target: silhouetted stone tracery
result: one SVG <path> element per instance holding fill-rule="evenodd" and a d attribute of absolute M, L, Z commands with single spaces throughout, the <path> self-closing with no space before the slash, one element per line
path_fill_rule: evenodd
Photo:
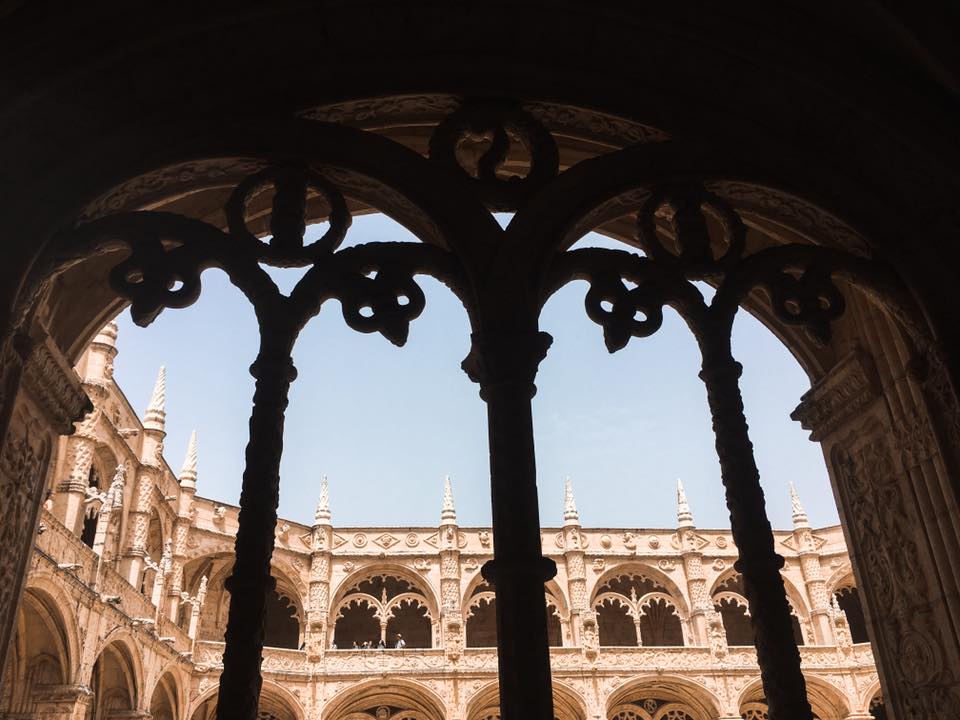
<path fill-rule="evenodd" d="M 552 717 L 547 627 L 543 585 L 556 571 L 540 550 L 530 405 L 537 369 L 552 341 L 536 324 L 540 309 L 551 293 L 574 278 L 589 281 L 585 312 L 600 326 L 611 353 L 660 329 L 665 305 L 680 313 L 697 339 L 735 541 L 767 699 L 775 717 L 811 718 L 790 614 L 743 411 L 738 380 L 742 369 L 729 352 L 733 316 L 748 297 L 764 296 L 778 321 L 803 328 L 821 344 L 846 305 L 836 280 L 862 285 L 885 297 L 895 314 L 911 323 L 915 313 L 894 273 L 878 263 L 831 248 L 790 244 L 749 252 L 746 226 L 731 205 L 697 181 L 645 181 L 637 147 L 606 154 L 559 173 L 556 142 L 540 121 L 512 102 L 464 103 L 433 130 L 428 159 L 372 134 L 324 123 L 311 125 L 322 144 L 287 163 L 266 163 L 237 185 L 224 208 L 226 229 L 180 215 L 145 211 L 103 217 L 69 231 L 76 252 L 124 249 L 129 255 L 109 273 L 112 288 L 130 302 L 133 321 L 145 327 L 165 308 L 186 307 L 200 296 L 202 270 L 219 266 L 251 301 L 261 330 L 260 353 L 250 369 L 256 381 L 233 575 L 226 583 L 231 595 L 219 703 L 226 716 L 251 719 L 257 714 L 265 601 L 274 584 L 270 574 L 287 394 L 296 374 L 291 355 L 300 331 L 328 299 L 339 299 L 346 324 L 360 332 L 376 332 L 400 346 L 426 302 L 414 276 L 429 273 L 449 286 L 463 302 L 472 321 L 472 350 L 462 364 L 488 406 L 495 558 L 482 569 L 495 591 L 503 717 Z M 394 209 L 410 202 L 440 233 L 421 244 L 377 242 L 338 250 L 351 223 L 345 186 L 359 175 Z M 625 250 L 565 250 L 586 216 L 597 226 L 610 201 L 640 189 L 635 242 L 645 255 Z M 624 597 L 642 638 L 644 621 L 653 644 L 683 644 L 680 622 L 666 592 L 636 588 Z M 288 297 L 281 295 L 260 264 L 309 268 Z M 310 201 L 325 205 L 329 227 L 322 239 L 304 245 L 305 214 Z M 504 231 L 487 212 L 495 210 L 517 212 Z M 269 220 L 269 239 L 251 228 L 252 214 Z M 694 282 L 713 284 L 717 291 L 708 304 Z M 391 599 L 369 593 L 368 608 Z M 652 630 L 651 615 L 660 614 L 664 629 Z M 673 709 L 662 717 L 677 720 L 686 711 Z M 385 605 L 371 616 L 387 623 Z M 59 258 L 53 268 L 69 266 L 72 258 Z"/>

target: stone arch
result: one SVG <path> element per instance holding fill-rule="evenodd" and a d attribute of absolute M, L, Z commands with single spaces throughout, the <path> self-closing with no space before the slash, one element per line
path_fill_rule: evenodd
<path fill-rule="evenodd" d="M 126 630 L 119 628 L 106 636 L 102 642 L 93 666 L 90 685 L 94 693 L 93 700 L 95 710 L 94 717 L 102 717 L 111 712 L 133 711 L 139 708 L 143 684 L 143 673 L 135 642 Z"/>
<path fill-rule="evenodd" d="M 431 614 L 437 616 L 439 615 L 439 604 L 433 589 L 423 576 L 408 568 L 397 563 L 383 562 L 376 562 L 353 571 L 341 580 L 337 585 L 333 593 L 331 606 L 342 600 L 345 594 L 363 580 L 375 576 L 388 575 L 402 579 L 420 590 L 428 602 L 428 608 Z"/>
<path fill-rule="evenodd" d="M 305 710 L 298 697 L 282 685 L 264 678 L 262 686 L 258 716 L 259 720 L 305 720 L 306 716 Z M 188 716 L 189 720 L 216 720 L 216 711 L 219 688 L 219 684 L 215 684 L 194 700 Z"/>
<path fill-rule="evenodd" d="M 175 673 L 170 669 L 161 674 L 154 687 L 150 697 L 149 711 L 153 720 L 180 720 L 183 716 L 184 709 L 183 694 Z"/>
<path fill-rule="evenodd" d="M 268 639 L 273 646 L 297 649 L 302 646 L 304 636 L 306 616 L 304 602 L 307 591 L 298 575 L 288 573 L 293 568 L 285 568 L 275 562 L 271 562 L 271 573 L 276 582 L 276 587 L 268 597 L 268 601 L 265 632 L 265 643 Z"/>
<path fill-rule="evenodd" d="M 321 720 L 360 720 L 365 717 L 380 719 L 376 710 L 381 707 L 393 707 L 405 712 L 404 717 L 419 720 L 443 720 L 448 716 L 444 700 L 432 690 L 419 682 L 398 678 L 390 678 L 386 680 L 373 680 L 365 681 L 341 691 L 325 705 L 320 716 Z"/>
<path fill-rule="evenodd" d="M 568 601 L 562 589 L 555 580 L 549 580 L 545 585 L 547 608 L 547 627 L 548 641 L 551 647 L 558 647 L 572 644 L 572 636 L 569 625 L 570 613 Z"/>
<path fill-rule="evenodd" d="M 826 581 L 825 585 L 828 594 L 832 595 L 839 589 L 846 586 L 851 585 L 855 586 L 856 584 L 852 563 L 847 559 L 842 562 L 839 567 L 834 570 Z"/>
<path fill-rule="evenodd" d="M 120 462 L 113 450 L 108 444 L 96 442 L 86 477 L 87 487 L 95 488 L 101 493 L 106 492 L 117 467 Z M 99 512 L 93 505 L 88 505 L 77 517 L 77 526 L 70 529 L 89 547 L 93 548 Z"/>
<path fill-rule="evenodd" d="M 70 683 L 75 670 L 74 665 L 78 658 L 75 637 L 71 638 L 71 627 L 65 619 L 69 611 L 69 603 L 62 606 L 57 601 L 62 598 L 62 593 L 48 592 L 32 583 L 25 590 L 18 613 L 14 639 L 6 666 L 0 670 L 0 714 L 33 716 L 45 712 L 40 705 L 44 687 Z"/>
<path fill-rule="evenodd" d="M 800 185 L 802 187 L 808 184 L 811 197 L 816 197 L 817 193 L 813 191 L 818 188 L 823 192 L 826 188 L 826 183 L 811 180 L 807 183 L 802 182 L 805 176 L 803 172 L 797 172 L 793 179 L 794 183 L 785 183 L 786 186 Z M 837 197 L 838 191 L 835 190 L 831 192 L 825 192 L 824 197 L 829 198 L 834 198 L 834 202 L 837 202 Z M 108 172 L 107 177 L 114 177 L 123 176 L 123 173 L 120 168 L 112 168 L 111 171 L 117 174 L 111 176 Z M 56 224 L 57 220 L 57 215 L 52 213 L 53 216 L 49 222 Z M 784 180 L 790 178 L 790 172 L 784 172 Z M 101 184 L 106 184 L 106 180 L 101 177 Z M 935 627 L 938 625 L 933 623 L 928 623 L 931 627 Z M 940 623 L 941 626 L 946 626 L 946 623 Z M 91 192 L 97 192 L 92 187 Z M 894 211 L 890 210 L 890 214 L 893 215 Z M 862 211 L 857 214 L 863 214 Z M 43 235 L 39 235 L 39 237 L 44 237 Z M 878 217 L 883 216 L 881 213 Z M 68 212 L 65 209 L 64 212 Z"/>
<path fill-rule="evenodd" d="M 865 614 L 858 589 L 855 584 L 848 584 L 839 587 L 832 595 L 832 602 L 834 606 L 834 612 L 838 609 L 842 612 L 849 629 L 849 640 L 854 643 L 870 643 L 870 638 Z"/>
<path fill-rule="evenodd" d="M 870 713 L 874 710 L 874 705 L 878 703 L 881 705 L 883 704 L 883 693 L 879 678 L 878 678 L 871 683 L 861 692 L 859 700 L 859 706 L 858 710 L 863 713 Z"/>
<path fill-rule="evenodd" d="M 41 599 L 54 621 L 58 623 L 62 631 L 66 665 L 71 671 L 65 679 L 65 683 L 71 680 L 70 674 L 74 672 L 81 656 L 81 643 L 76 615 L 73 609 L 73 604 L 55 576 L 47 571 L 40 571 L 31 575 L 25 588 L 25 597 L 29 593 Z"/>
<path fill-rule="evenodd" d="M 807 694 L 816 720 L 843 720 L 850 712 L 850 707 L 844 694 L 827 680 L 814 674 L 804 672 L 807 689 Z M 759 720 L 763 717 L 761 713 L 766 712 L 766 702 L 761 681 L 757 678 L 746 685 L 741 691 L 737 700 L 737 705 L 741 713 L 750 715 L 743 709 L 748 706 L 755 712 L 755 717 Z"/>
<path fill-rule="evenodd" d="M 681 676 L 656 674 L 639 676 L 625 681 L 612 690 L 606 700 L 606 717 L 610 720 L 632 718 L 647 720 L 674 719 L 675 713 L 671 716 L 671 710 L 684 711 L 694 720 L 711 720 L 721 715 L 719 711 L 721 704 L 719 698 L 707 688 L 692 680 Z"/>
<path fill-rule="evenodd" d="M 557 678 L 553 678 L 552 683 L 555 720 L 584 720 L 589 716 L 585 700 L 579 692 L 568 684 Z M 499 693 L 499 685 L 497 681 L 493 681 L 479 689 L 468 699 L 464 720 L 500 720 Z"/>
<path fill-rule="evenodd" d="M 350 649 L 354 644 L 393 647 L 402 641 L 406 647 L 432 647 L 436 641 L 439 614 L 433 590 L 425 580 L 401 566 L 377 563 L 358 570 L 340 583 L 330 606 L 329 622 L 333 630 L 334 642 L 339 648 Z"/>
<path fill-rule="evenodd" d="M 663 573 L 647 572 L 648 566 L 638 563 L 627 563 L 604 573 L 594 587 L 590 606 L 597 614 L 599 642 L 602 646 L 684 646 L 684 625 L 687 620 L 683 598 L 674 582 L 667 584 Z"/>
<path fill-rule="evenodd" d="M 225 551 L 198 555 L 189 558 L 184 567 L 184 591 L 195 595 L 203 576 L 208 577 L 208 590 L 206 600 L 201 611 L 198 640 L 222 641 L 229 609 L 230 596 L 225 587 L 225 582 L 233 570 L 233 555 Z M 276 563 L 271 563 L 271 573 L 276 582 L 276 589 L 269 595 L 266 639 L 268 643 L 284 643 L 274 646 L 295 649 L 302 645 L 305 629 L 304 588 L 297 575 L 292 576 Z M 190 606 L 181 606 L 178 621 L 182 629 L 186 629 L 190 616 Z"/>
<path fill-rule="evenodd" d="M 735 646 L 752 646 L 754 642 L 754 633 L 750 617 L 749 604 L 742 586 L 742 576 L 733 568 L 719 575 L 713 584 L 710 594 L 715 609 L 720 613 L 727 635 L 727 644 Z M 799 614 L 805 608 L 795 587 L 787 579 L 783 578 L 786 595 L 791 612 L 794 638 L 798 645 L 804 645 L 808 637 L 804 631 L 811 632 L 808 614 L 803 616 Z"/>
<path fill-rule="evenodd" d="M 465 642 L 467 647 L 495 647 L 497 635 L 496 622 L 496 598 L 492 586 L 479 575 L 469 586 L 467 595 L 462 606 L 464 617 L 464 626 Z"/>
<path fill-rule="evenodd" d="M 158 566 L 163 556 L 166 539 L 171 537 L 165 526 L 161 512 L 157 504 L 151 499 L 145 546 L 146 557 Z M 140 582 L 136 587 L 148 597 L 151 597 L 156 577 L 156 571 L 144 564 L 141 574 Z"/>
<path fill-rule="evenodd" d="M 612 579 L 622 575 L 634 574 L 649 578 L 666 589 L 667 594 L 673 598 L 677 608 L 683 618 L 689 617 L 689 608 L 685 594 L 678 584 L 664 572 L 655 567 L 645 563 L 636 561 L 628 561 L 616 565 L 606 570 L 595 580 L 591 590 L 591 604 L 596 598 L 598 589 Z"/>

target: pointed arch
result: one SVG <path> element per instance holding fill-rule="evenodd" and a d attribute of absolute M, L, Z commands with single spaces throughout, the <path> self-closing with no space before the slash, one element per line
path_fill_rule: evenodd
<path fill-rule="evenodd" d="M 143 670 L 136 643 L 133 637 L 124 628 L 118 628 L 106 636 L 101 644 L 93 668 L 90 686 L 93 690 L 95 707 L 94 717 L 105 716 L 111 712 L 132 711 L 138 709 L 141 701 L 141 690 L 143 686 Z"/>
<path fill-rule="evenodd" d="M 150 695 L 149 711 L 153 720 L 179 720 L 183 716 L 184 700 L 182 691 L 176 675 L 172 670 L 166 670 L 159 677 Z"/>

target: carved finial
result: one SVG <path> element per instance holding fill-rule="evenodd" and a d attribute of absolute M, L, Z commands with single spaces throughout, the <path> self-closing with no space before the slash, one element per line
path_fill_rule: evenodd
<path fill-rule="evenodd" d="M 164 430 L 165 426 L 166 373 L 165 366 L 161 366 L 159 370 L 148 407 L 144 416 L 144 427 L 149 429 Z"/>
<path fill-rule="evenodd" d="M 794 528 L 798 528 L 809 527 L 809 523 L 807 514 L 802 506 L 797 492 L 792 482 L 789 485 L 792 512 L 792 516 Z"/>
<path fill-rule="evenodd" d="M 563 518 L 566 524 L 579 524 L 579 516 L 574 497 L 571 478 L 568 475 L 565 479 L 564 504 L 564 509 Z"/>
<path fill-rule="evenodd" d="M 116 347 L 116 342 L 118 335 L 118 325 L 113 319 L 104 326 L 104 327 L 100 329 L 93 342 L 99 344 L 106 345 L 112 347 Z"/>
<path fill-rule="evenodd" d="M 456 513 L 455 509 L 450 476 L 445 475 L 441 514 L 441 524 L 452 523 L 456 523 Z"/>
<path fill-rule="evenodd" d="M 196 485 L 198 465 L 198 435 L 196 430 L 192 430 L 185 458 L 179 477 L 180 484 L 182 488 L 191 489 L 196 489 Z"/>
<path fill-rule="evenodd" d="M 329 524 L 331 519 L 331 513 L 329 503 L 329 497 L 328 480 L 326 475 L 323 475 L 321 481 L 320 494 L 315 514 L 315 522 L 318 524 Z"/>
<path fill-rule="evenodd" d="M 682 482 L 678 477 L 677 482 L 677 518 L 679 527 L 692 527 L 694 524 L 694 520 L 685 492 Z"/>

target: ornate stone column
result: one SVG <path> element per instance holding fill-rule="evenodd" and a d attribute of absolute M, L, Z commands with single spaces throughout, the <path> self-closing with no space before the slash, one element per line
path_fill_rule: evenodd
<path fill-rule="evenodd" d="M 231 593 L 220 687 L 218 693 L 218 713 L 221 717 L 251 720 L 256 717 L 262 679 L 261 670 L 266 599 L 277 583 L 271 574 L 271 558 L 274 547 L 279 497 L 279 473 L 283 442 L 284 418 L 291 384 L 297 375 L 291 354 L 297 334 L 296 319 L 277 314 L 273 324 L 262 324 L 260 351 L 250 370 L 255 379 L 254 403 L 249 423 L 250 435 L 246 448 L 237 536 L 235 545 L 236 561 L 224 587 Z"/>
<path fill-rule="evenodd" d="M 148 407 L 144 416 L 140 463 L 136 473 L 133 499 L 129 514 L 128 544 L 125 552 L 121 572 L 132 586 L 139 587 L 144 566 L 151 508 L 151 498 L 162 468 L 163 441 L 165 437 L 165 408 L 166 374 L 165 367 L 161 365 Z"/>
<path fill-rule="evenodd" d="M 113 376 L 114 361 L 117 354 L 116 342 L 118 331 L 117 324 L 111 321 L 101 329 L 94 339 L 84 357 L 83 388 L 93 403 L 94 409 L 77 426 L 76 431 L 66 442 L 66 468 L 67 476 L 56 488 L 59 494 L 55 501 L 55 512 L 65 526 L 73 532 L 79 534 L 84 520 L 90 469 L 96 449 L 95 429 L 102 415 L 102 408 L 106 399 Z"/>
<path fill-rule="evenodd" d="M 168 580 L 172 571 L 172 552 L 173 541 L 171 537 L 165 542 L 163 553 L 157 568 L 154 578 L 151 600 L 156 609 L 156 617 L 158 618 L 163 615 L 163 603 L 164 591 L 168 584 Z"/>
<path fill-rule="evenodd" d="M 679 478 L 677 484 L 677 537 L 680 548 L 690 601 L 690 631 L 696 644 L 701 645 L 708 645 L 707 614 L 714 608 L 708 593 L 702 566 L 702 556 L 699 538 L 696 533 L 696 528 L 682 482 Z"/>
<path fill-rule="evenodd" d="M 906 466 L 911 458 L 931 451 L 921 449 L 928 444 L 936 449 L 936 440 L 927 432 L 903 425 L 892 413 L 897 389 L 884 386 L 872 356 L 858 348 L 837 362 L 802 398 L 792 417 L 811 431 L 810 439 L 821 442 L 836 492 L 844 533 L 864 610 L 888 714 L 897 718 L 941 718 L 945 709 L 960 707 L 960 652 L 950 620 L 950 599 L 944 597 L 936 569 L 936 547 L 928 533 L 928 520 L 918 514 L 916 495 L 923 490 L 915 485 Z"/>
<path fill-rule="evenodd" d="M 571 642 L 575 647 L 583 634 L 582 621 L 584 611 L 589 610 L 586 583 L 585 559 L 579 514 L 576 506 L 571 479 L 567 476 L 565 483 L 563 519 L 563 528 L 564 560 L 568 585 L 568 596 L 570 600 L 570 622 Z"/>
<path fill-rule="evenodd" d="M 195 514 L 193 504 L 195 495 L 198 472 L 198 439 L 197 430 L 192 430 L 183 465 L 179 477 L 180 490 L 177 500 L 177 515 L 173 529 L 173 550 L 167 614 L 171 621 L 176 622 L 179 609 L 180 597 L 183 587 L 184 564 L 186 560 L 187 542 Z"/>
<path fill-rule="evenodd" d="M 191 608 L 190 622 L 188 628 L 188 636 L 191 641 L 191 654 L 196 642 L 199 625 L 200 613 L 205 602 L 208 585 L 208 578 L 205 574 L 201 579 L 196 596 L 191 597 L 183 593 L 181 597 L 182 602 L 190 604 Z"/>
<path fill-rule="evenodd" d="M 461 584 L 459 534 L 450 477 L 446 476 L 444 485 L 439 533 L 440 583 L 442 641 L 448 658 L 455 660 L 459 658 L 463 648 L 463 624 L 460 599 L 461 595 Z"/>
<path fill-rule="evenodd" d="M 785 560 L 775 552 L 772 529 L 766 511 L 764 497 L 749 435 L 739 384 L 742 367 L 731 355 L 729 328 L 722 325 L 701 332 L 698 338 L 703 358 L 700 376 L 706 388 L 727 504 L 730 514 L 732 536 L 740 553 L 735 566 L 743 578 L 744 590 L 749 604 L 761 674 L 771 716 L 780 720 L 811 720 L 812 714 L 800 665 L 800 656 L 793 634 L 790 610 L 780 572 Z"/>
<path fill-rule="evenodd" d="M 122 507 L 127 471 L 126 465 L 122 463 L 117 467 L 108 490 L 100 495 L 102 499 L 93 542 L 93 551 L 100 556 L 100 563 L 113 563 L 116 550 L 115 541 L 119 523 L 119 512 Z"/>
<path fill-rule="evenodd" d="M 333 539 L 328 483 L 325 475 L 321 482 L 320 496 L 315 513 L 315 521 L 311 533 L 311 546 L 308 603 L 306 613 L 305 643 L 309 662 L 317 662 L 321 660 L 332 638 L 327 639 L 327 617 L 329 613 L 329 591 L 331 572 L 331 551 Z"/>
<path fill-rule="evenodd" d="M 494 587 L 496 594 L 500 707 L 503 720 L 554 720 L 548 642 L 544 602 L 544 583 L 556 574 L 556 564 L 543 556 L 540 532 L 531 402 L 536 390 L 534 381 L 539 363 L 544 358 L 552 340 L 547 333 L 530 331 L 487 335 L 473 333 L 471 351 L 462 366 L 472 380 L 480 384 L 480 396 L 487 403 L 494 544 L 494 559 L 483 566 L 482 574 Z"/>
<path fill-rule="evenodd" d="M 825 580 L 822 575 L 820 557 L 806 513 L 802 506 L 794 484 L 790 483 L 790 492 L 794 533 L 794 540 L 801 565 L 801 569 L 811 606 L 811 619 L 816 639 L 818 644 L 827 645 L 833 644 L 835 640 L 832 628 L 830 600 L 827 593 Z"/>
<path fill-rule="evenodd" d="M 70 365 L 46 337 L 31 338 L 17 333 L 12 344 L 4 348 L 4 369 L 14 368 L 13 374 L 4 377 L 5 384 L 0 389 L 0 395 L 10 391 L 11 403 L 0 398 L 0 406 L 9 409 L 9 416 L 0 420 L 6 427 L 0 454 L 0 515 L 3 519 L 4 541 L 0 559 L 0 668 L 5 667 L 7 651 L 13 636 L 28 563 L 31 556 L 50 458 L 57 436 L 71 433 L 75 422 L 92 408 Z"/>

